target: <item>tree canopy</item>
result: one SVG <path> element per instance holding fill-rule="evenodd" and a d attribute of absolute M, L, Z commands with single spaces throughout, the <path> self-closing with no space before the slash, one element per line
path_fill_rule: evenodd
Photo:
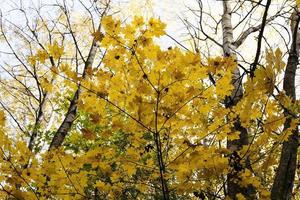
<path fill-rule="evenodd" d="M 201 19 L 195 22 L 190 19 L 182 19 L 182 23 L 186 28 L 188 40 L 183 43 L 165 30 L 168 24 L 158 17 L 134 16 L 123 20 L 109 0 L 84 2 L 79 0 L 70 2 L 64 1 L 43 5 L 30 11 L 21 6 L 16 9 L 22 16 L 22 24 L 15 23 L 1 15 L 1 42 L 6 48 L 1 52 L 0 105 L 0 199 L 210 199 L 299 199 L 300 177 L 298 152 L 299 140 L 299 122 L 300 102 L 296 97 L 295 79 L 300 45 L 298 34 L 300 15 L 296 0 L 276 1 L 281 7 L 278 12 L 270 14 L 274 1 L 240 1 L 236 0 L 219 2 L 223 10 L 220 19 L 205 10 L 201 0 L 195 1 L 199 7 L 189 9 L 189 13 Z M 286 45 L 286 49 L 271 46 L 265 34 L 271 24 L 281 39 L 273 42 Z M 246 43 L 246 38 L 252 34 L 257 35 L 254 50 L 239 52 L 238 48 Z M 215 35 L 206 32 L 210 29 L 202 20 L 205 15 L 211 16 L 217 23 Z M 238 38 L 235 34 L 234 13 L 242 13 L 238 23 L 245 26 Z M 171 38 L 174 44 L 165 49 L 160 43 L 162 37 Z M 212 48 L 222 48 L 218 55 L 209 55 Z M 249 15 L 242 10 L 248 5 L 251 9 Z M 281 34 L 278 27 L 284 28 L 288 36 Z M 221 30 L 222 40 L 217 39 Z M 74 11 L 81 6 L 81 12 Z M 275 20 L 281 17 L 286 21 Z M 247 54 L 247 60 L 242 56 Z M 257 20 L 254 15 L 260 16 Z"/>

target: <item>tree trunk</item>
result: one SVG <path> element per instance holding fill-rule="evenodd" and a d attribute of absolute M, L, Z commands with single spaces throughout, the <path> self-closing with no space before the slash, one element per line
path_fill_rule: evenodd
<path fill-rule="evenodd" d="M 46 100 L 48 95 L 47 91 L 46 93 L 44 93 L 42 101 L 40 103 L 37 114 L 34 126 L 33 125 L 33 130 L 32 132 L 29 140 L 28 147 L 31 152 L 34 150 L 35 142 L 36 138 L 38 134 L 38 130 L 40 125 L 41 124 L 44 113 L 44 108 L 46 104 Z"/>
<path fill-rule="evenodd" d="M 298 128 L 296 128 L 289 137 L 283 144 L 280 161 L 275 177 L 271 193 L 271 200 L 288 200 L 292 198 L 292 196 L 294 181 L 297 164 L 297 154 L 299 142 L 299 137 Z M 284 77 L 283 88 L 288 96 L 295 102 L 296 97 L 295 90 L 295 78 L 298 61 L 299 51 L 299 41 L 298 32 L 300 16 L 299 17 L 299 12 L 295 10 L 291 17 L 292 23 L 291 30 L 293 34 L 293 40 L 291 48 L 289 55 Z M 285 114 L 287 119 L 284 125 L 284 129 L 289 129 L 292 118 L 287 111 Z"/>
<path fill-rule="evenodd" d="M 242 166 L 240 162 L 241 161 L 238 157 L 237 151 L 241 149 L 245 145 L 249 145 L 248 137 L 248 133 L 246 128 L 242 127 L 240 122 L 238 118 L 234 125 L 234 129 L 240 132 L 239 139 L 231 141 L 227 141 L 227 148 L 233 152 L 230 158 L 230 163 L 233 169 L 227 176 L 227 190 L 228 196 L 232 199 L 236 199 L 236 194 L 240 193 L 244 195 L 248 199 L 253 199 L 254 192 L 254 188 L 252 186 L 248 186 L 244 188 L 237 182 L 238 178 L 238 172 L 245 168 L 251 167 L 246 164 L 246 166 Z M 223 1 L 222 29 L 223 35 L 223 50 L 224 56 L 229 56 L 236 57 L 235 48 L 236 48 L 233 44 L 233 30 L 231 22 L 231 10 L 230 6 L 229 1 Z M 239 102 L 243 95 L 242 81 L 239 69 L 237 67 L 234 71 L 232 82 L 234 86 L 234 90 L 232 92 L 231 96 L 227 97 L 225 103 L 226 107 L 231 107 L 235 105 Z"/>
<path fill-rule="evenodd" d="M 75 93 L 74 96 L 70 102 L 70 104 L 68 110 L 62 123 L 55 134 L 52 140 L 50 145 L 49 150 L 60 147 L 62 144 L 66 136 L 70 130 L 74 121 L 76 117 L 77 111 L 77 102 L 81 93 L 81 86 L 79 82 L 78 88 Z M 97 39 L 94 37 L 87 59 L 84 66 L 82 78 L 84 79 L 86 76 L 86 72 L 89 67 L 92 67 L 96 53 L 98 48 Z M 98 29 L 99 32 L 100 30 L 101 24 L 100 22 Z"/>

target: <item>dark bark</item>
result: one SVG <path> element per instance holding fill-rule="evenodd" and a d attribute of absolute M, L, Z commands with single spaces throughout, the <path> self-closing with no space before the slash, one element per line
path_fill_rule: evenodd
<path fill-rule="evenodd" d="M 168 185 L 166 177 L 165 179 L 166 167 L 163 159 L 162 142 L 161 144 L 160 134 L 158 128 L 158 113 L 160 98 L 161 100 L 160 92 L 157 92 L 156 106 L 155 109 L 155 125 L 154 140 L 156 147 L 157 158 L 159 166 L 160 178 L 162 193 L 163 198 L 164 200 L 168 200 L 170 199 Z"/>
<path fill-rule="evenodd" d="M 288 200 L 292 198 L 293 187 L 294 183 L 295 174 L 297 166 L 297 154 L 299 143 L 299 135 L 298 128 L 296 128 L 289 137 L 288 140 L 283 143 L 279 165 L 277 169 L 271 193 L 271 200 Z M 283 88 L 287 95 L 295 102 L 296 97 L 295 90 L 295 78 L 298 61 L 298 56 L 299 48 L 297 40 L 299 40 L 300 38 L 297 39 L 298 33 L 299 23 L 300 17 L 298 11 L 294 11 L 291 21 L 296 20 L 291 27 L 293 34 L 293 40 L 291 48 L 289 55 L 284 77 Z M 285 112 L 287 119 L 284 125 L 284 130 L 288 129 L 292 120 L 292 116 L 287 112 Z"/>
<path fill-rule="evenodd" d="M 261 29 L 258 36 L 257 48 L 255 58 L 251 68 L 250 69 L 250 77 L 252 78 L 254 77 L 254 73 L 256 69 L 259 62 L 259 59 L 261 51 L 262 42 L 264 31 L 265 25 L 266 27 L 267 20 L 268 10 L 271 4 L 271 0 L 268 0 L 266 4 L 265 9 L 261 26 Z"/>

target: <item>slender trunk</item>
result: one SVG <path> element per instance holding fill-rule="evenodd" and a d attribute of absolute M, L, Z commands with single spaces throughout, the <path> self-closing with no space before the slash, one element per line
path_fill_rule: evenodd
<path fill-rule="evenodd" d="M 62 144 L 66 136 L 70 130 L 74 121 L 76 117 L 77 111 L 77 102 L 81 93 L 81 86 L 79 82 L 78 88 L 75 93 L 74 96 L 70 102 L 70 104 L 68 110 L 62 123 L 55 134 L 52 140 L 50 145 L 49 150 L 60 147 Z M 96 53 L 98 48 L 97 39 L 94 37 L 87 59 L 84 66 L 82 78 L 84 79 L 86 76 L 86 72 L 89 67 L 92 67 Z M 100 31 L 100 28 L 101 24 L 99 24 L 98 31 Z"/>
<path fill-rule="evenodd" d="M 160 137 L 159 133 L 155 133 L 155 141 L 157 152 L 157 157 L 159 166 L 160 176 L 161 185 L 162 189 L 163 199 L 165 200 L 169 200 L 169 191 L 167 183 L 167 180 L 165 178 L 165 165 L 163 161 L 163 157 L 162 153 Z"/>
<path fill-rule="evenodd" d="M 250 168 L 249 162 L 246 161 L 246 166 L 242 166 L 240 162 L 241 161 L 238 156 L 237 151 L 241 149 L 245 145 L 249 144 L 248 138 L 248 134 L 247 129 L 242 126 L 238 118 L 234 125 L 234 129 L 240 132 L 239 139 L 231 141 L 227 141 L 227 148 L 231 150 L 232 154 L 230 157 L 230 164 L 233 170 L 227 175 L 227 192 L 228 196 L 232 199 L 236 199 L 236 195 L 239 193 L 243 194 L 247 199 L 253 199 L 254 192 L 254 188 L 250 185 L 246 187 L 241 187 L 238 181 L 238 172 L 245 168 Z M 224 56 L 229 56 L 236 57 L 235 51 L 235 47 L 233 44 L 233 30 L 231 20 L 231 10 L 230 6 L 229 1 L 223 1 L 222 29 L 223 33 L 223 48 Z M 227 97 L 225 103 L 226 107 L 231 107 L 237 104 L 243 96 L 242 81 L 239 69 L 236 68 L 233 75 L 232 82 L 234 86 L 234 90 L 232 92 L 231 96 Z"/>
<path fill-rule="evenodd" d="M 165 164 L 163 160 L 163 156 L 162 145 L 160 138 L 160 134 L 158 130 L 158 113 L 160 98 L 160 94 L 161 93 L 157 92 L 156 106 L 155 111 L 155 126 L 154 141 L 156 146 L 157 156 L 159 166 L 160 178 L 161 186 L 163 197 L 164 200 L 168 200 L 170 199 L 169 195 L 169 191 L 167 181 L 165 178 L 165 174 L 166 170 L 165 168 Z"/>
<path fill-rule="evenodd" d="M 41 102 L 40 103 L 40 104 L 37 114 L 35 122 L 32 133 L 31 134 L 30 139 L 28 145 L 28 149 L 32 152 L 34 147 L 36 138 L 38 133 L 38 130 L 42 120 L 43 115 L 43 111 L 46 103 L 47 94 L 46 92 Z"/>
<path fill-rule="evenodd" d="M 281 154 L 280 161 L 275 177 L 273 185 L 271 192 L 271 200 L 288 200 L 292 198 L 292 194 L 294 182 L 295 174 L 297 167 L 297 154 L 299 142 L 299 137 L 298 128 L 296 128 L 289 137 L 288 140 L 283 143 Z M 299 40 L 298 33 L 299 23 L 300 19 L 299 12 L 295 10 L 291 17 L 292 23 L 291 29 L 293 34 L 293 40 L 291 48 L 289 55 L 285 73 L 284 77 L 283 88 L 288 96 L 295 102 L 296 97 L 295 90 L 295 78 L 298 61 L 299 45 Z M 284 129 L 289 129 L 292 118 L 286 111 L 285 114 L 287 119 L 284 125 Z"/>

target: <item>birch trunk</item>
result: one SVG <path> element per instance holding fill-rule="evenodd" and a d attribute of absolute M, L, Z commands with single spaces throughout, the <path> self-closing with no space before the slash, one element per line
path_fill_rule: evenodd
<path fill-rule="evenodd" d="M 229 1 L 223 1 L 222 29 L 223 37 L 223 50 L 224 56 L 229 56 L 236 57 L 235 48 L 236 48 L 233 44 L 233 30 L 231 20 L 231 10 Z M 238 178 L 238 172 L 243 169 L 238 170 L 234 170 L 230 172 L 227 176 L 227 195 L 232 199 L 236 199 L 236 194 L 240 193 L 244 195 L 248 199 L 253 199 L 254 191 L 253 187 L 249 186 L 245 188 L 239 186 L 241 185 L 237 182 Z M 237 155 L 237 151 L 241 149 L 245 145 L 249 145 L 248 137 L 248 133 L 246 128 L 242 127 L 240 122 L 238 119 L 234 125 L 234 129 L 240 132 L 239 139 L 231 141 L 227 141 L 227 148 L 232 151 L 232 156 Z M 231 107 L 237 104 L 243 96 L 242 81 L 239 69 L 237 67 L 234 72 L 232 82 L 234 86 L 234 90 L 232 92 L 231 96 L 226 99 L 225 104 L 227 107 Z M 244 166 L 241 168 L 250 167 L 247 163 L 246 166 Z M 240 165 L 240 163 L 230 163 L 233 165 L 237 164 Z"/>
<path fill-rule="evenodd" d="M 273 185 L 271 192 L 271 200 L 288 200 L 292 198 L 293 186 L 294 184 L 295 174 L 297 167 L 297 154 L 299 142 L 299 135 L 298 128 L 296 128 L 289 137 L 287 141 L 283 143 L 281 154 L 280 161 L 275 177 Z M 293 40 L 291 48 L 289 55 L 284 77 L 283 88 L 287 95 L 294 101 L 296 100 L 295 87 L 295 78 L 298 61 L 299 51 L 299 43 L 300 39 L 298 34 L 299 22 L 300 18 L 299 13 L 296 9 L 291 18 L 291 30 L 293 34 Z M 286 111 L 285 115 L 288 117 L 284 125 L 284 129 L 290 128 L 291 117 Z"/>
<path fill-rule="evenodd" d="M 77 102 L 81 93 L 81 85 L 79 84 L 74 96 L 70 102 L 70 104 L 68 110 L 62 123 L 55 134 L 52 140 L 50 145 L 49 150 L 60 147 L 62 144 L 66 136 L 70 130 L 74 121 L 76 117 L 77 111 Z M 92 67 L 98 47 L 97 40 L 95 37 L 92 42 L 92 46 L 91 47 L 86 61 L 85 61 L 82 78 L 84 79 L 86 76 L 86 72 L 89 67 Z M 100 31 L 100 27 L 101 25 L 99 23 L 98 31 Z"/>

